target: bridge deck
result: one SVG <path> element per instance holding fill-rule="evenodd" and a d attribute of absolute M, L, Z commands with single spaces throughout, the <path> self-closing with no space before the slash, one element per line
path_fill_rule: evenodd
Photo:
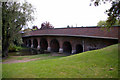
<path fill-rule="evenodd" d="M 104 29 L 100 27 L 87 27 L 73 28 L 65 28 L 51 29 L 39 30 L 41 29 L 34 31 L 32 31 L 22 37 L 38 36 L 70 36 L 81 37 L 85 37 L 100 38 L 114 39 L 118 39 L 118 31 L 120 28 L 120 27 L 116 26 L 118 27 L 112 27 L 108 30 L 104 28 Z"/>

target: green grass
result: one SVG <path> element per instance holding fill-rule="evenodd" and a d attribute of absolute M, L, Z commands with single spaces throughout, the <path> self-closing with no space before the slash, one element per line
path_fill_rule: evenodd
<path fill-rule="evenodd" d="M 102 49 L 97 50 L 89 51 L 74 55 L 60 58 L 55 59 L 39 60 L 22 63 L 15 63 L 7 64 L 3 64 L 3 75 L 2 73 L 3 78 L 117 78 L 118 76 L 118 43 L 117 45 L 113 45 Z M 113 68 L 113 70 L 110 70 L 110 68 Z"/>
<path fill-rule="evenodd" d="M 0 40 L 0 56 L 2 56 L 2 40 Z"/>
<path fill-rule="evenodd" d="M 1 80 L 2 76 L 2 63 L 0 59 L 0 80 Z"/>
<path fill-rule="evenodd" d="M 37 54 L 39 55 L 35 55 L 23 56 L 18 56 L 16 57 L 10 56 L 6 59 L 1 60 L 4 62 L 4 61 L 12 59 L 13 60 L 23 60 L 25 58 L 30 59 L 41 58 L 39 60 L 49 59 L 53 59 L 63 57 L 65 56 L 53 56 L 50 54 Z"/>

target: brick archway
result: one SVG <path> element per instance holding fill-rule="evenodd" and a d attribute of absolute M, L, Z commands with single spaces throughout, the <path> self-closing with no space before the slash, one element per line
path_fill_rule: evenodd
<path fill-rule="evenodd" d="M 52 53 L 53 52 L 59 52 L 59 47 L 60 49 L 59 43 L 57 39 L 53 39 L 52 41 L 51 39 L 50 45 Z"/>
<path fill-rule="evenodd" d="M 76 53 L 80 53 L 83 52 L 83 46 L 81 44 L 77 44 L 76 47 Z"/>
<path fill-rule="evenodd" d="M 28 42 L 26 39 L 25 44 L 27 47 Z"/>
<path fill-rule="evenodd" d="M 38 43 L 37 39 L 34 39 L 33 42 L 33 48 L 37 48 L 38 44 Z"/>
<path fill-rule="evenodd" d="M 28 43 L 28 47 L 31 47 L 31 40 L 29 38 Z"/>
<path fill-rule="evenodd" d="M 66 41 L 63 43 L 63 51 L 64 53 L 68 53 L 71 54 L 72 50 L 72 46 L 70 42 Z"/>
<path fill-rule="evenodd" d="M 48 44 L 47 40 L 45 39 L 47 38 L 41 38 L 40 43 L 40 49 L 45 50 L 47 50 Z"/>

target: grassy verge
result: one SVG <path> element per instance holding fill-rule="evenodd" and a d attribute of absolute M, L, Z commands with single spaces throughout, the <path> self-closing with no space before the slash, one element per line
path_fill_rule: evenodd
<path fill-rule="evenodd" d="M 74 55 L 60 58 L 56 59 L 39 60 L 27 62 L 25 63 L 17 63 L 7 64 L 3 64 L 3 78 L 117 78 L 118 76 L 118 45 L 114 45 L 101 49 L 97 50 L 89 51 Z"/>
<path fill-rule="evenodd" d="M 4 63 L 7 59 L 7 61 L 12 59 L 13 60 L 24 60 L 25 58 L 30 59 L 41 58 L 38 60 L 42 60 L 53 59 L 63 57 L 65 56 L 53 56 L 50 54 L 37 54 L 39 55 L 35 55 L 23 56 L 19 56 L 13 57 L 15 56 L 10 56 L 6 59 L 3 60 Z"/>
<path fill-rule="evenodd" d="M 0 58 L 2 55 L 2 40 L 0 40 Z"/>
<path fill-rule="evenodd" d="M 2 62 L 0 60 L 0 80 L 2 77 Z"/>

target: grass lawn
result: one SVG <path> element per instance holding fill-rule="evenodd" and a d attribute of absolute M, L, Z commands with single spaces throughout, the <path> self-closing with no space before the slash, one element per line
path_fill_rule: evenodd
<path fill-rule="evenodd" d="M 24 58 L 31 59 L 40 58 L 40 60 L 48 59 L 52 59 L 61 57 L 65 57 L 63 56 L 53 56 L 50 54 L 37 54 L 39 55 L 35 55 L 23 56 L 19 56 L 13 57 L 15 56 L 10 56 L 6 59 L 1 60 L 3 61 L 3 62 L 7 60 L 13 59 L 14 60 L 23 60 Z"/>
<path fill-rule="evenodd" d="M 4 64 L 2 65 L 3 71 L 2 77 L 5 78 L 117 78 L 118 76 L 118 44 L 116 44 L 102 49 L 90 51 L 85 52 L 78 54 L 72 55 L 70 56 L 53 59 L 46 59 L 33 61 L 22 63 L 18 63 Z M 37 58 L 37 55 L 36 56 Z"/>

